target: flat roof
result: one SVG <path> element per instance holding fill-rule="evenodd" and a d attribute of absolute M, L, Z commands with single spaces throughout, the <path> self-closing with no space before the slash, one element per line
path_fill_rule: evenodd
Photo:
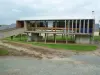
<path fill-rule="evenodd" d="M 71 20 L 69 19 L 73 20 L 76 19 L 74 20 L 79 19 L 77 20 L 82 19 L 93 19 L 93 17 L 89 16 L 91 17 L 76 17 L 72 16 L 74 17 L 70 17 L 66 16 L 68 17 L 64 16 L 56 16 L 58 17 L 52 16 L 45 16 L 47 17 L 44 16 L 42 17 L 26 17 L 18 19 L 20 20 Z"/>

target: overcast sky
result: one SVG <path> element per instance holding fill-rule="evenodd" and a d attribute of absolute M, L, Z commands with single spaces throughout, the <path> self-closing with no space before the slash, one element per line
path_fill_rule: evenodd
<path fill-rule="evenodd" d="M 8 24 L 15 23 L 17 19 L 23 18 L 26 17 L 35 17 L 39 16 L 37 17 L 48 16 L 74 16 L 79 17 L 84 16 L 84 17 L 88 16 L 92 16 L 92 11 L 96 11 L 95 12 L 96 21 L 97 23 L 100 18 L 100 0 L 0 0 L 0 24 Z"/>

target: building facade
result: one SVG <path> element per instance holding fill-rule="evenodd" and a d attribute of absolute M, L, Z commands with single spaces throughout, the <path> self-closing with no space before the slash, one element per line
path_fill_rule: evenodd
<path fill-rule="evenodd" d="M 60 35 L 59 34 L 66 36 L 64 37 L 73 36 L 75 38 L 75 42 L 78 43 L 88 44 L 92 42 L 94 34 L 94 30 L 95 20 L 91 18 L 89 20 L 88 18 L 86 19 L 82 18 L 84 19 L 69 19 L 63 18 L 65 19 L 61 18 L 63 19 L 58 19 L 54 18 L 56 19 L 27 19 L 17 20 L 16 23 L 16 27 L 19 28 L 20 28 L 24 27 L 25 31 L 25 33 L 27 33 L 29 37 L 28 40 L 33 41 L 38 41 L 42 39 L 43 37 L 42 38 L 41 34 L 44 34 L 44 41 L 46 44 L 47 40 L 48 34 L 52 34 L 54 37 L 54 43 L 57 43 L 56 36 L 56 35 Z M 66 43 L 68 42 L 67 37 L 65 41 Z"/>

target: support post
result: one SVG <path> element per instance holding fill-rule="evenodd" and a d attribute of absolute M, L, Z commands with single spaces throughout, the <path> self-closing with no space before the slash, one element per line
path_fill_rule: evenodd
<path fill-rule="evenodd" d="M 55 45 L 56 43 L 56 35 L 57 33 L 56 32 L 57 22 L 56 20 L 55 27 L 55 35 L 54 33 L 55 41 Z"/>
<path fill-rule="evenodd" d="M 70 25 L 70 19 L 68 22 L 68 35 L 69 37 L 69 33 Z"/>
<path fill-rule="evenodd" d="M 37 21 L 35 21 L 35 32 L 37 28 Z"/>
<path fill-rule="evenodd" d="M 54 39 L 56 45 L 56 34 L 54 34 Z"/>
<path fill-rule="evenodd" d="M 80 19 L 79 29 L 79 33 L 81 33 L 81 21 Z"/>
<path fill-rule="evenodd" d="M 73 34 L 73 19 L 72 21 L 72 36 Z"/>
<path fill-rule="evenodd" d="M 76 29 L 75 27 L 76 31 L 75 31 L 77 34 L 77 19 L 76 22 L 76 27 L 75 25 Z"/>
<path fill-rule="evenodd" d="M 88 18 L 87 28 L 87 32 L 89 35 L 89 20 Z"/>
<path fill-rule="evenodd" d="M 84 19 L 83 29 L 83 33 L 85 33 L 85 21 Z"/>
<path fill-rule="evenodd" d="M 47 41 L 47 33 L 45 33 L 45 45 Z"/>
<path fill-rule="evenodd" d="M 27 30 L 27 24 L 25 20 L 24 22 L 24 28 L 26 32 Z"/>

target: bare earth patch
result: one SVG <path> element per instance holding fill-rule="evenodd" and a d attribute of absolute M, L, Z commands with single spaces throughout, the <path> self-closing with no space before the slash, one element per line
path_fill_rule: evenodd
<path fill-rule="evenodd" d="M 69 56 L 81 54 L 82 55 L 86 55 L 84 54 L 89 55 L 100 55 L 100 50 L 99 49 L 95 51 L 81 52 L 77 52 L 69 50 L 59 50 L 47 48 L 38 46 L 34 46 L 30 44 L 27 44 L 15 42 L 4 41 L 0 41 L 0 45 L 4 48 L 7 48 L 5 49 L 9 50 L 10 54 L 8 55 L 19 55 L 26 56 L 24 55 L 32 56 L 38 58 L 39 58 L 43 59 L 41 58 L 46 59 L 46 58 L 49 59 L 47 58 L 51 59 L 56 57 L 61 58 L 69 57 Z"/>

